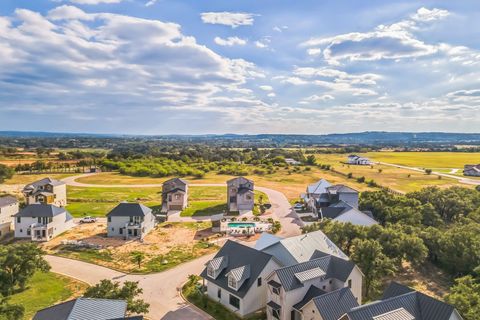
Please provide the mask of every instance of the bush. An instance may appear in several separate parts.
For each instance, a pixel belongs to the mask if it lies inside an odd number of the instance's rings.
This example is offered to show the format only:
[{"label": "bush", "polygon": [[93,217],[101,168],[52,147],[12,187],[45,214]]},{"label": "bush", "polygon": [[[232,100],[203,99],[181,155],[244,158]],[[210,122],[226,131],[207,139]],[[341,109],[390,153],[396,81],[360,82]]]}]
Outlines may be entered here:
[{"label": "bush", "polygon": [[357,177],[357,182],[362,183],[366,182],[365,181],[365,177],[363,176],[358,178]]},{"label": "bush", "polygon": [[353,174],[352,173],[348,173],[347,176],[347,178],[351,179],[353,176]]}]

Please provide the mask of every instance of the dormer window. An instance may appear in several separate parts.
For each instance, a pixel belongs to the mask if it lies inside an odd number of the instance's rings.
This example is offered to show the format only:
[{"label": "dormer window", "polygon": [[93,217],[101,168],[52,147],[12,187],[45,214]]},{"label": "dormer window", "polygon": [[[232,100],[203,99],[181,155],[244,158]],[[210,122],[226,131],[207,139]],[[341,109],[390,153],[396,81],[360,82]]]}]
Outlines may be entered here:
[{"label": "dormer window", "polygon": [[237,282],[232,276],[228,276],[228,286],[233,289],[237,289]]},{"label": "dormer window", "polygon": [[215,279],[215,271],[213,267],[209,265],[207,268],[207,275],[210,277]]}]

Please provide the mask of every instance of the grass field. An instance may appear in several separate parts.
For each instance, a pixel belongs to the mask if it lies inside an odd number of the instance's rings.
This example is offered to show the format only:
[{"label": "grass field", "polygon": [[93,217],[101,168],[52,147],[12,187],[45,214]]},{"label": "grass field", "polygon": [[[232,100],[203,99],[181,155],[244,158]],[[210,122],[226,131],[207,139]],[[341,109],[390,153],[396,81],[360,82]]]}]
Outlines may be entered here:
[{"label": "grass field", "polygon": [[48,177],[56,179],[62,179],[66,177],[77,175],[79,174],[77,173],[66,173],[64,174],[35,174],[21,175],[15,174],[12,178],[5,181],[4,184],[13,185],[17,184],[24,185],[35,181],[41,179]]},{"label": "grass field", "polygon": [[[409,192],[418,190],[427,186],[434,186],[447,187],[455,185],[460,185],[457,180],[443,177],[440,180],[437,175],[428,175],[422,172],[417,172],[410,170],[383,165],[361,166],[343,164],[347,155],[343,154],[321,154],[316,156],[319,163],[332,165],[335,170],[345,173],[345,174],[352,173],[354,177],[365,177],[367,181],[372,180],[383,186],[402,192]],[[379,161],[378,159],[371,157],[371,159]],[[365,154],[366,157],[373,153]],[[462,186],[469,187],[466,185],[462,184]]]},{"label": "grass field", "polygon": [[390,163],[407,166],[422,168],[441,168],[446,169],[459,168],[463,169],[465,164],[476,164],[480,163],[480,153],[447,152],[369,152],[362,155],[377,161]]},{"label": "grass field", "polygon": [[87,285],[83,283],[67,277],[48,272],[49,273],[42,273],[40,272],[35,274],[29,282],[26,290],[22,292],[13,295],[10,300],[10,303],[15,304],[19,304],[25,307],[25,315],[24,319],[31,319],[36,311],[79,295],[87,288]]}]

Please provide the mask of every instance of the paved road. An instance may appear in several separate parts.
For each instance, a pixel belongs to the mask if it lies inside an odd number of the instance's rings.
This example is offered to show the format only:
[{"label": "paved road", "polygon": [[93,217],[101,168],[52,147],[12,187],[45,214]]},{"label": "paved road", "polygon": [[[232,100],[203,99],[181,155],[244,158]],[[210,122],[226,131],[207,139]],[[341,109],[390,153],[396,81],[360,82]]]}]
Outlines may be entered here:
[{"label": "paved road", "polygon": [[53,256],[45,257],[52,267],[51,271],[75,278],[90,284],[95,284],[104,279],[110,279],[121,282],[126,281],[139,281],[139,285],[143,290],[143,299],[151,305],[148,317],[152,319],[173,320],[186,320],[195,319],[204,320],[212,318],[190,306],[180,297],[178,291],[180,287],[186,280],[190,274],[199,274],[204,267],[204,264],[214,256],[208,255],[195,260],[180,265],[172,269],[159,273],[144,275],[130,275],[96,265],[79,261]]},{"label": "paved road", "polygon": [[[476,180],[468,178],[456,176],[451,174],[443,173],[432,171],[432,174],[448,178],[454,179],[463,184],[474,185],[480,185],[480,180]],[[376,162],[376,163],[388,166],[396,167],[398,168],[410,170],[418,172],[425,172],[425,169],[394,164],[382,162]]]}]

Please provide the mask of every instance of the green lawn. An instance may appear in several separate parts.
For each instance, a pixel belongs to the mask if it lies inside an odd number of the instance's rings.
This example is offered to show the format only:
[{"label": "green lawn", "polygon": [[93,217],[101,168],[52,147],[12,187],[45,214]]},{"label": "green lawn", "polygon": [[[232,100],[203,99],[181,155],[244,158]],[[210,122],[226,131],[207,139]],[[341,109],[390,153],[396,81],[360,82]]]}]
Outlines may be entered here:
[{"label": "green lawn", "polygon": [[480,153],[449,152],[370,152],[363,155],[377,161],[422,168],[463,168],[465,164],[476,164],[480,163]]},{"label": "green lawn", "polygon": [[11,296],[10,303],[23,305],[25,309],[25,319],[31,319],[36,311],[57,303],[61,302],[70,298],[78,292],[82,292],[86,289],[87,285],[67,277],[48,272],[49,273],[43,273],[39,272],[34,275],[30,281],[26,290]]}]

